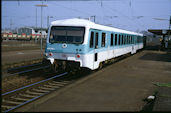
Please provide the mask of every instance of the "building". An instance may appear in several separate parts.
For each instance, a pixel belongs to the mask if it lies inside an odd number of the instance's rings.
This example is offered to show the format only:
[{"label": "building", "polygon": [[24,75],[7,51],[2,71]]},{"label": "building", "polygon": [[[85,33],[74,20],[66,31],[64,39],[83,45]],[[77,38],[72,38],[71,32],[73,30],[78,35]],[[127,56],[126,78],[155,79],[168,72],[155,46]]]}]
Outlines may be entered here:
[{"label": "building", "polygon": [[[20,35],[24,33],[24,34],[29,35],[35,34],[36,35],[40,35],[41,33],[41,28],[27,27],[24,27],[20,28],[17,30],[17,34]],[[47,29],[46,28],[42,28],[42,34],[44,38],[47,36]]]}]

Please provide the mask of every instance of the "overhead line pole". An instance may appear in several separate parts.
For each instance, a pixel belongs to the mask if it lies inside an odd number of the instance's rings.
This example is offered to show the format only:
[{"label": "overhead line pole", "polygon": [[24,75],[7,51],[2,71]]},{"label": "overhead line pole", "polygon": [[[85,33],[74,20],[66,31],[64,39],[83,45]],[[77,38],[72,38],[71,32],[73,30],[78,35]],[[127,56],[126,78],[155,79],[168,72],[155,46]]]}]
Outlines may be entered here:
[{"label": "overhead line pole", "polygon": [[36,29],[37,27],[37,6],[36,8]]},{"label": "overhead line pole", "polygon": [[43,0],[41,5],[36,5],[37,7],[41,7],[41,52],[42,50],[42,23],[43,19],[42,18],[43,7],[47,7],[49,5],[43,5]]}]

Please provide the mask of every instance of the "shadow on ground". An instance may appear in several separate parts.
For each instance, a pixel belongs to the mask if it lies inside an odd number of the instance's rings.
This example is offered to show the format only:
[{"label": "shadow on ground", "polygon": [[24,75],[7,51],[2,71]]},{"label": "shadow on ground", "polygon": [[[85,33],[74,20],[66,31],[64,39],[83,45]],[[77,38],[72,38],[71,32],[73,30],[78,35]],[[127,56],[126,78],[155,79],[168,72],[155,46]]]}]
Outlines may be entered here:
[{"label": "shadow on ground", "polygon": [[[168,53],[147,53],[141,57],[140,58],[140,59],[145,60],[159,61],[167,62],[171,62],[171,52],[166,52]],[[151,58],[151,56],[152,56],[152,57]]]}]

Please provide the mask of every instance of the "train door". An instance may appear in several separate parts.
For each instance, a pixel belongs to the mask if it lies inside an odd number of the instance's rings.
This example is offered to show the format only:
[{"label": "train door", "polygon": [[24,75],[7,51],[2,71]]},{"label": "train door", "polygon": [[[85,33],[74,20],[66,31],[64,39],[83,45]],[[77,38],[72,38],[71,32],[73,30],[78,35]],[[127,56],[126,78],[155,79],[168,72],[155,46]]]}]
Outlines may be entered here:
[{"label": "train door", "polygon": [[99,45],[99,35],[100,35],[99,31],[95,30],[90,30],[91,33],[90,38],[90,43],[89,41],[90,45],[89,46],[89,50],[93,52],[91,55],[91,59],[89,59],[89,61],[91,64],[90,65],[94,66],[91,68],[95,69],[98,68],[98,63],[99,57],[98,59],[99,55],[98,51]]},{"label": "train door", "polygon": [[98,62],[98,55],[99,41],[99,32],[97,31],[94,32],[94,38],[95,36],[94,41],[94,68],[97,68],[99,63]]}]

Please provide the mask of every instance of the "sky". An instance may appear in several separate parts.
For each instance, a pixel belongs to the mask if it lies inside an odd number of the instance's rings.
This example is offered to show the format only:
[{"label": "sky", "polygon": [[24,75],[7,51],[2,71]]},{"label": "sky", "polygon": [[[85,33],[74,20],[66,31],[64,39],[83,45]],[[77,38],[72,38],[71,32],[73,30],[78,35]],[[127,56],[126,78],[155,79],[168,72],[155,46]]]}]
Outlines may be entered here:
[{"label": "sky", "polygon": [[[47,21],[47,17],[50,16],[49,21],[51,22],[56,20],[74,18],[88,18],[95,15],[95,23],[101,24],[132,31],[139,31],[151,29],[169,29],[169,21],[171,14],[171,0],[81,0],[73,1],[75,0],[59,1],[50,1],[46,0],[48,1],[43,1],[43,3],[49,6],[43,8],[43,16],[42,27],[48,27]],[[13,28],[11,29],[27,26],[36,26],[36,8],[37,10],[37,26],[41,28],[41,8],[34,5],[42,4],[42,1],[34,1],[29,0],[29,1],[18,0],[9,1],[3,0],[1,4],[2,4],[1,16],[1,26],[4,30],[4,28]],[[93,18],[90,19],[93,21]]]}]

